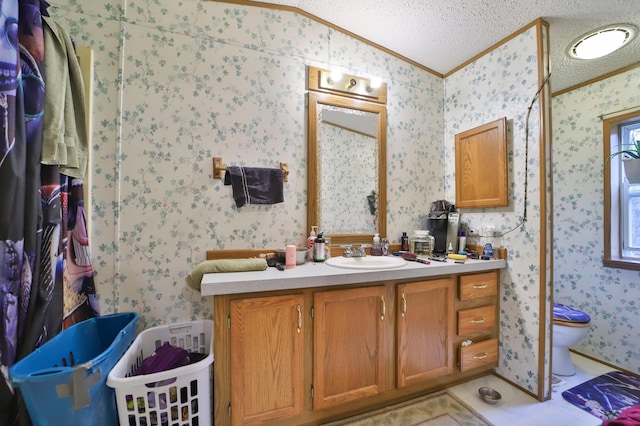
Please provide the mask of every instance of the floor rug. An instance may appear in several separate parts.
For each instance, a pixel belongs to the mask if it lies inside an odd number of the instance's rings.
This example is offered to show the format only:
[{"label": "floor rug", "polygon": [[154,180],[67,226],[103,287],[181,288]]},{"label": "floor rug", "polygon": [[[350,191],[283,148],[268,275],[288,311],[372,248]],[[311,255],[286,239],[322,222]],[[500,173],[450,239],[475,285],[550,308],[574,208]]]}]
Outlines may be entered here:
[{"label": "floor rug", "polygon": [[489,422],[476,412],[453,395],[446,391],[437,394],[429,395],[353,417],[330,423],[324,426],[371,426],[375,425],[412,426],[492,426]]},{"label": "floor rug", "polygon": [[612,371],[583,383],[568,390],[563,392],[562,395],[567,401],[587,412],[603,420],[616,418],[623,410],[629,407],[640,404],[640,378],[616,371]]}]

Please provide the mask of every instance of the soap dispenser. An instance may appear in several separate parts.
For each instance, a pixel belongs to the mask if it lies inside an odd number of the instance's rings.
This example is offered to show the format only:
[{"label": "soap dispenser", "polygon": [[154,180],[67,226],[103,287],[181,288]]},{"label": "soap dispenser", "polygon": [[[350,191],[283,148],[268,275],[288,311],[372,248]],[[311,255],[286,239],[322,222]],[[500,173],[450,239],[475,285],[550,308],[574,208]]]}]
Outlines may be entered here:
[{"label": "soap dispenser", "polygon": [[380,256],[382,253],[381,241],[380,238],[379,233],[376,233],[373,238],[373,243],[371,251],[371,255],[376,256]]}]

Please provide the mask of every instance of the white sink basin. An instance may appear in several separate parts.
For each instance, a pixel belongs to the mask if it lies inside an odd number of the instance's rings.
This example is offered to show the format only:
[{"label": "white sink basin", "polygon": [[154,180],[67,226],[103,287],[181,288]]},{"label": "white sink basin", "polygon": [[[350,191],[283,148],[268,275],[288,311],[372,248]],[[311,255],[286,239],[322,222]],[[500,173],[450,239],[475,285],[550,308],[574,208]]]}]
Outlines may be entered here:
[{"label": "white sink basin", "polygon": [[367,269],[371,270],[400,268],[406,265],[407,263],[403,258],[396,256],[377,256],[355,257],[345,257],[342,256],[338,257],[332,257],[326,260],[325,263],[330,266],[349,269]]}]

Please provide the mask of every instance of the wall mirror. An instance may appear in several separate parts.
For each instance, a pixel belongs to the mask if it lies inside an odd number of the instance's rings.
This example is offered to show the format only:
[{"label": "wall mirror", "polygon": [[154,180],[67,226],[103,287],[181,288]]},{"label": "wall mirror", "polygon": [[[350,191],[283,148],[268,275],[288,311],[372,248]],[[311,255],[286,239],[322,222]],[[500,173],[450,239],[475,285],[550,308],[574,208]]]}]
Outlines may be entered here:
[{"label": "wall mirror", "polygon": [[382,238],[386,236],[386,86],[371,87],[372,80],[349,75],[331,76],[329,71],[309,66],[308,75],[308,231],[314,226],[331,237],[334,245],[353,243],[371,243],[374,234],[378,232]]}]

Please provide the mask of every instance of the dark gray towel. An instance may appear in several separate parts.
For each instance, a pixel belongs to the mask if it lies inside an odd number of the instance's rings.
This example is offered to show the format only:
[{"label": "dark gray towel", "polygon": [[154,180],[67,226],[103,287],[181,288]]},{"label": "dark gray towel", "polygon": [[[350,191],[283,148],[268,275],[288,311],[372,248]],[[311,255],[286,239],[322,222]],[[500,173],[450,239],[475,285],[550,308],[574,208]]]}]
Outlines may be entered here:
[{"label": "dark gray towel", "polygon": [[259,204],[263,205],[280,203],[284,201],[283,190],[283,174],[282,169],[242,167],[228,167],[225,174],[224,185],[232,185],[233,196],[237,207],[241,207],[247,204]]}]

